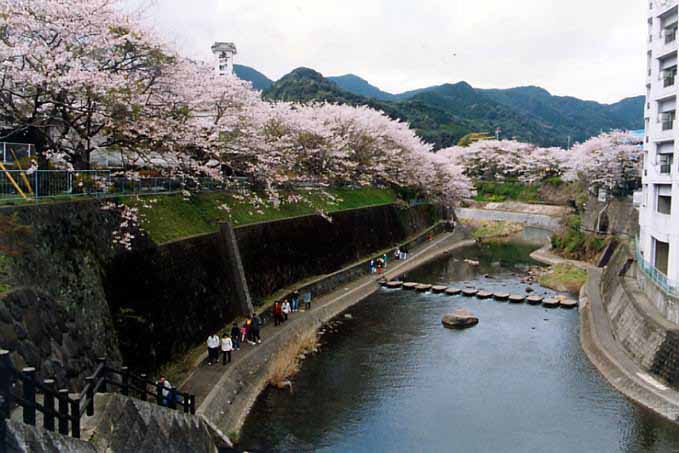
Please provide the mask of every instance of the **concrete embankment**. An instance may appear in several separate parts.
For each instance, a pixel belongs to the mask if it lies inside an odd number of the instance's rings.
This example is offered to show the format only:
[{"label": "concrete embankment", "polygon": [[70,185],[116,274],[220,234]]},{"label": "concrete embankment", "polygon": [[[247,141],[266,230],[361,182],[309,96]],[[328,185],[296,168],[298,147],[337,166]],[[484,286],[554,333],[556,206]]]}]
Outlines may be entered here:
[{"label": "concrete embankment", "polygon": [[634,264],[625,275],[620,275],[630,255],[626,247],[620,247],[606,269],[591,269],[588,282],[583,288],[580,299],[581,313],[581,345],[590,360],[602,374],[618,391],[639,404],[675,422],[679,422],[679,327],[667,320],[639,288],[633,275],[639,271]]},{"label": "concrete embankment", "polygon": [[500,204],[492,203],[480,208],[460,208],[456,210],[457,217],[461,220],[481,221],[486,222],[500,221],[509,222],[548,229],[552,231],[557,231],[560,227],[563,216],[570,212],[567,208],[554,206],[529,205],[517,203],[507,204]]},{"label": "concrete embankment", "polygon": [[[223,431],[234,434],[238,432],[257,397],[267,385],[273,372],[277,356],[285,351],[289,344],[294,343],[314,332],[325,323],[378,290],[378,276],[368,275],[347,284],[321,298],[314,301],[311,312],[293,314],[290,321],[278,328],[268,326],[263,330],[264,342],[256,347],[243,348],[229,368],[210,389],[202,400],[198,391],[199,401],[198,413],[203,415]],[[473,244],[473,241],[463,240],[462,235],[447,233],[436,237],[415,249],[408,260],[392,263],[384,276],[393,279],[447,252]],[[200,375],[197,371],[187,384],[187,388],[201,388]]]}]

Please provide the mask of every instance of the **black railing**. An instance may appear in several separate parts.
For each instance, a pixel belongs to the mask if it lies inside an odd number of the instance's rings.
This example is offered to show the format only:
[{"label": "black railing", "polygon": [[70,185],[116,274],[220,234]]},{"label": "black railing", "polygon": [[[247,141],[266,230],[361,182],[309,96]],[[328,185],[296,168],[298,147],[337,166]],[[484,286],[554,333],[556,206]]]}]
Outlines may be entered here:
[{"label": "black railing", "polygon": [[660,174],[670,174],[671,172],[671,164],[661,164],[660,167]]},{"label": "black railing", "polygon": [[[38,382],[35,368],[25,368],[19,371],[12,365],[8,351],[0,349],[0,437],[0,442],[4,443],[5,419],[9,419],[14,406],[22,406],[24,423],[36,426],[36,412],[42,413],[43,428],[49,431],[57,431],[63,435],[70,435],[75,438],[80,438],[81,419],[84,415],[93,416],[95,395],[115,390],[123,395],[137,398],[143,401],[154,401],[171,409],[181,408],[184,413],[195,414],[195,396],[148,380],[145,374],[137,375],[131,374],[126,366],[118,369],[107,366],[105,358],[101,358],[93,375],[87,377],[84,389],[78,395],[69,395],[68,389],[56,389],[54,380],[48,379]],[[21,384],[21,395],[13,391],[17,382]],[[43,400],[40,404],[36,398],[37,393],[43,394]]]}]

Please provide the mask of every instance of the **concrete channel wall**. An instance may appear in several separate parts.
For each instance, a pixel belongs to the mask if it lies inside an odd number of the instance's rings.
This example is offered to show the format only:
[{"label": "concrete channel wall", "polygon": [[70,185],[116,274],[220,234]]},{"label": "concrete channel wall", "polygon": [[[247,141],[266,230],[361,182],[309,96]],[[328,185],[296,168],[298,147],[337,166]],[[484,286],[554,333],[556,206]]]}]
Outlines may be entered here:
[{"label": "concrete channel wall", "polygon": [[545,228],[554,231],[558,230],[561,225],[561,219],[559,218],[542,214],[526,213],[507,211],[494,210],[471,208],[460,208],[456,210],[457,217],[461,220],[486,221],[503,221],[523,224],[525,225]]}]

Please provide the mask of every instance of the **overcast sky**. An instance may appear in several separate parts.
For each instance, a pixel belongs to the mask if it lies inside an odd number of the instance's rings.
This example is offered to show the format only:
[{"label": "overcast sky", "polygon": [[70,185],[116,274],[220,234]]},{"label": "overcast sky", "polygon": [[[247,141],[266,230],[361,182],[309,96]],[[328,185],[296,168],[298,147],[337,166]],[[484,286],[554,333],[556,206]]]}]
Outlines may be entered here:
[{"label": "overcast sky", "polygon": [[536,84],[555,94],[609,102],[643,93],[647,2],[636,0],[246,0],[153,0],[153,4],[147,12],[148,19],[187,55],[196,58],[207,58],[213,41],[233,41],[238,49],[237,63],[251,66],[275,80],[299,66],[311,67],[328,76],[354,73],[386,91],[399,92],[432,85],[465,80],[475,87],[500,88]]}]

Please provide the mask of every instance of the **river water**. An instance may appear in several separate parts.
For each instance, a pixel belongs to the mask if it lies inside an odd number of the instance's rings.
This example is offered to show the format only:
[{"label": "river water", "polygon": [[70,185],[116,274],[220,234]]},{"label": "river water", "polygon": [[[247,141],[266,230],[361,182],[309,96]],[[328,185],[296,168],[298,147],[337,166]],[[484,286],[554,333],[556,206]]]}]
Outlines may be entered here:
[{"label": "river water", "polygon": [[[579,347],[577,310],[553,309],[469,298],[384,289],[349,310],[351,319],[340,316],[341,324],[323,334],[321,352],[307,359],[294,381],[294,393],[268,389],[260,396],[242,430],[241,446],[252,451],[411,452],[679,452],[679,428],[622,398],[595,370]],[[472,247],[431,263],[407,275],[411,281],[457,285],[467,284],[514,293],[526,291],[521,279],[532,263],[527,254],[536,247],[518,244]],[[464,306],[480,318],[479,326],[458,332],[442,328],[441,315]],[[481,261],[479,269],[463,263],[464,257]],[[552,291],[535,286],[537,294],[554,295]]]}]

